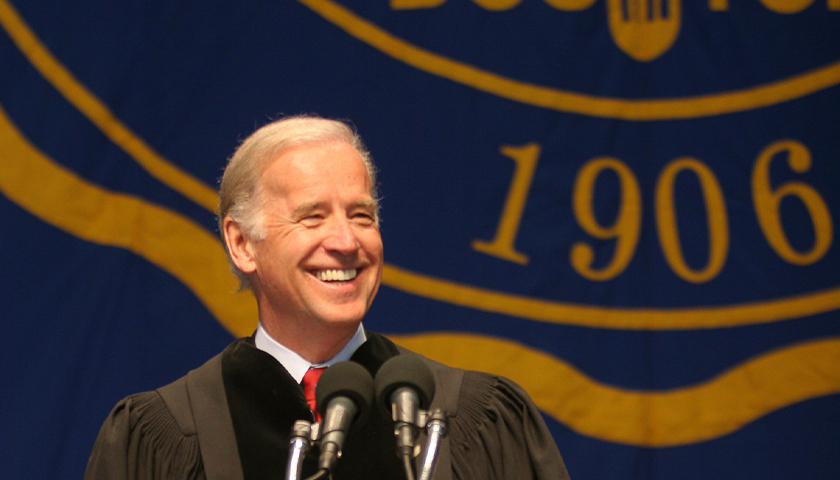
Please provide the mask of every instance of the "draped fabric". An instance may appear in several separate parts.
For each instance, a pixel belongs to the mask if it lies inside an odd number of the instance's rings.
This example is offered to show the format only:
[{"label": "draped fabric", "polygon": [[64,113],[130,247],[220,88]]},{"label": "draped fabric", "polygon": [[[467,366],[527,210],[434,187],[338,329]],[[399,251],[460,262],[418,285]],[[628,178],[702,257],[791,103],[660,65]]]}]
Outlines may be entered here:
[{"label": "draped fabric", "polygon": [[126,398],[116,406],[103,427],[103,431],[112,433],[99,439],[101,443],[119,442],[127,437],[130,448],[121,450],[125,458],[122,462],[112,456],[116,452],[120,452],[120,448],[110,448],[100,451],[109,453],[108,461],[112,465],[126,465],[124,470],[109,472],[107,475],[115,479],[124,478],[130,480],[153,478],[164,479],[204,479],[205,477],[197,435],[183,433],[157,392],[145,392]]},{"label": "draped fabric", "polygon": [[[312,420],[301,388],[275,359],[256,348],[250,337],[234,342],[219,355],[185,377],[155,392],[133,396],[121,402],[102,427],[84,477],[89,480],[155,479],[202,478],[219,478],[272,479],[285,472],[292,425],[296,420]],[[521,388],[507,380],[480,372],[466,372],[426,361],[434,371],[437,395],[429,408],[445,411],[446,425],[452,430],[452,438],[443,437],[433,478],[441,480],[568,480],[569,476],[558,451],[538,411]],[[331,475],[336,479],[404,479],[403,466],[394,451],[393,425],[385,409],[375,407],[349,429],[339,464]],[[385,360],[401,353],[397,347],[383,336],[369,332],[369,339],[352,358],[374,375]],[[307,451],[302,463],[302,478],[308,478],[318,470],[319,444]],[[227,399],[221,409],[206,410],[207,400],[218,395]],[[219,425],[232,422],[229,436]],[[426,445],[421,432],[419,444]]]}]

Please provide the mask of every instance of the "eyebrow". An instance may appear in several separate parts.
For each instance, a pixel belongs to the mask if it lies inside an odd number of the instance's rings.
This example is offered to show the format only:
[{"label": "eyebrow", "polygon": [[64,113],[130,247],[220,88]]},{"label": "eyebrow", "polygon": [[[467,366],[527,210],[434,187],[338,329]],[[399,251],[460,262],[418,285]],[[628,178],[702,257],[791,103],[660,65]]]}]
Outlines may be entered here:
[{"label": "eyebrow", "polygon": [[323,202],[317,201],[302,204],[292,210],[292,218],[296,219],[305,214],[319,209],[323,207]]},{"label": "eyebrow", "polygon": [[376,209],[376,202],[372,199],[366,199],[364,200],[360,200],[356,202],[355,201],[354,207],[361,207],[369,209],[375,211]]},{"label": "eyebrow", "polygon": [[[296,219],[314,211],[320,210],[324,208],[325,202],[321,201],[312,201],[300,205],[292,210],[292,216]],[[364,208],[374,212],[376,211],[376,202],[371,199],[364,199],[354,202],[351,206],[351,208]]]}]

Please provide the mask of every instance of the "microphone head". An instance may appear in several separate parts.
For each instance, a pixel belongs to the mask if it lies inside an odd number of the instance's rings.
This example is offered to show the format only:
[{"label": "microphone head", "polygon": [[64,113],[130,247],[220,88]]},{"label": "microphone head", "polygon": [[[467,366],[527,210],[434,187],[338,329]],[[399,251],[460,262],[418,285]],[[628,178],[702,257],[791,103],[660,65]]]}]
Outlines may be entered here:
[{"label": "microphone head", "polygon": [[433,372],[418,354],[403,354],[391,358],[382,365],[376,375],[375,383],[377,403],[384,408],[387,412],[391,411],[391,395],[397,388],[408,387],[417,393],[420,403],[419,408],[427,410],[435,394],[435,384]]},{"label": "microphone head", "polygon": [[374,397],[374,387],[373,378],[367,370],[356,362],[344,361],[335,364],[326,369],[321,376],[316,387],[316,406],[322,417],[326,417],[327,406],[332,399],[339,396],[349,397],[356,405],[358,410],[353,420],[357,420],[368,411]]}]

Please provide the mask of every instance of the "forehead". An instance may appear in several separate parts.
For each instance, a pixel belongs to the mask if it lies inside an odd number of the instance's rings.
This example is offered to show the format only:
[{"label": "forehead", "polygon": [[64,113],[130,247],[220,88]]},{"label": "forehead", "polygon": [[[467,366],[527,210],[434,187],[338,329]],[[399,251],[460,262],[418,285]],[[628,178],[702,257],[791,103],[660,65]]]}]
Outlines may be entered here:
[{"label": "forehead", "polygon": [[319,188],[326,188],[337,191],[363,192],[369,195],[370,183],[366,167],[362,158],[349,143],[338,140],[332,140],[299,145],[280,152],[270,160],[261,178],[261,184],[270,192],[287,195],[304,192]]}]

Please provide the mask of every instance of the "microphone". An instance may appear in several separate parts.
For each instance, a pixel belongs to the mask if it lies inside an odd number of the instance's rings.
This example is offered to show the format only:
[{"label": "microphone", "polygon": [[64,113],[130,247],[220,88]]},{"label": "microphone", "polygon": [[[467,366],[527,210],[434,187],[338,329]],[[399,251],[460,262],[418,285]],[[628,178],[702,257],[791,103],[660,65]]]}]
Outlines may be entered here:
[{"label": "microphone", "polygon": [[347,431],[353,422],[359,422],[367,413],[374,397],[374,386],[372,377],[366,369],[357,363],[347,361],[337,363],[326,369],[320,378],[316,387],[316,405],[323,418],[319,431],[321,453],[319,460],[319,470],[332,472],[342,454],[342,450]]},{"label": "microphone", "polygon": [[419,355],[411,354],[406,354],[393,357],[384,363],[377,373],[375,382],[377,402],[381,407],[390,412],[395,425],[395,435],[397,439],[397,455],[403,459],[409,478],[413,478],[409,463],[415,449],[416,427],[421,409],[427,409],[435,393],[435,385],[433,373]]}]

